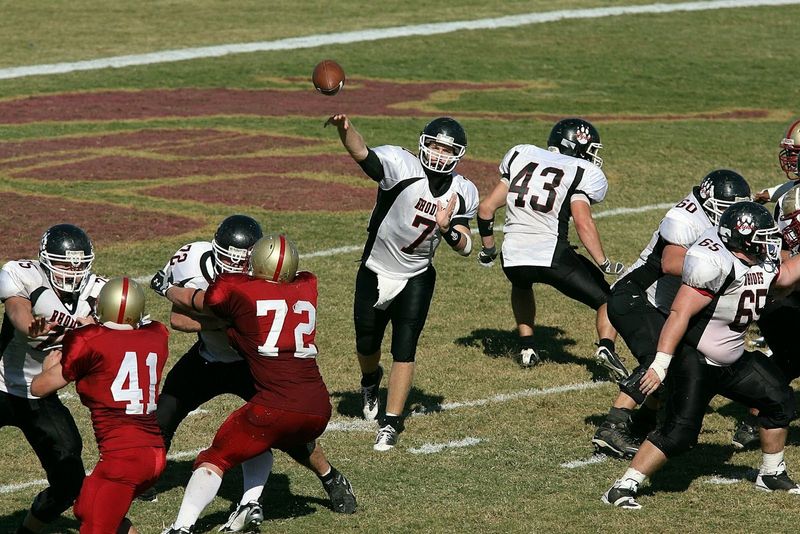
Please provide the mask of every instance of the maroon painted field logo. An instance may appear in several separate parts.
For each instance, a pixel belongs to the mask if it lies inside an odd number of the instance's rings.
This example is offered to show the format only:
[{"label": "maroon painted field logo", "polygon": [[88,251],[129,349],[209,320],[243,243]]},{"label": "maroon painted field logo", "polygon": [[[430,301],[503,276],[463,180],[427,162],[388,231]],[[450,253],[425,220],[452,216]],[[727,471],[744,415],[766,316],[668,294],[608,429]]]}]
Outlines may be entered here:
[{"label": "maroon painted field logo", "polygon": [[[434,116],[447,115],[446,102],[465,92],[524,88],[525,84],[415,83],[354,80],[335,98],[325,98],[310,90],[187,89],[135,91],[102,91],[46,95],[0,101],[0,125],[83,122],[100,125],[105,133],[73,135],[0,142],[0,177],[8,184],[1,194],[0,224],[9,231],[0,248],[0,260],[30,256],[42,232],[53,223],[68,222],[84,227],[97,244],[138,241],[188,232],[211,222],[164,208],[165,200],[229,207],[231,212],[256,208],[272,211],[344,211],[369,210],[375,201],[375,186],[345,154],[334,132],[321,133],[324,120],[333,113],[342,112],[358,117],[410,117],[421,127]],[[497,161],[478,161],[468,154],[457,170],[474,181],[484,194],[497,178]],[[320,131],[311,136],[283,134],[270,129],[270,117],[294,116],[319,119]],[[147,126],[132,130],[130,122],[145,123],[165,119],[178,119],[182,127]],[[207,125],[245,122],[230,117],[264,117],[252,128]],[[457,113],[458,117],[512,119],[520,115],[495,113]],[[414,148],[418,141],[412,128],[404,145]],[[533,117],[550,123],[560,117],[544,115]],[[102,192],[113,188],[113,199]],[[134,202],[125,202],[127,193]]]}]

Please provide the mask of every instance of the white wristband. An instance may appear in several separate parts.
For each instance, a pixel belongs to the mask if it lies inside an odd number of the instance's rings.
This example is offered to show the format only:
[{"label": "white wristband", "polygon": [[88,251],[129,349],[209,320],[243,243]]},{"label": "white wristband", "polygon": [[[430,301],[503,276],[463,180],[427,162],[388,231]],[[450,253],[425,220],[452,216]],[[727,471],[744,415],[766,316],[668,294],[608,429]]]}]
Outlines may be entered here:
[{"label": "white wristband", "polygon": [[653,369],[659,377],[659,380],[663,382],[667,372],[667,370],[673,357],[673,355],[662,352],[657,352],[654,360],[649,367],[649,369]]}]

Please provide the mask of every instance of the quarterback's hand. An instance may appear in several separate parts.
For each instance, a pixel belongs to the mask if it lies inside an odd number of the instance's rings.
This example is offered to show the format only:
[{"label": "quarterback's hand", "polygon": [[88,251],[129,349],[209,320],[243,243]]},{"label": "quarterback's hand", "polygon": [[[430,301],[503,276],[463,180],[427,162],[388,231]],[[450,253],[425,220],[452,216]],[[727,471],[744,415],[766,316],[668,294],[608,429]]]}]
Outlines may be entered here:
[{"label": "quarterback's hand", "polygon": [[163,270],[158,270],[152,278],[150,282],[150,287],[158,294],[163,297],[166,297],[166,293],[169,288],[173,285],[171,282],[171,276],[168,277]]},{"label": "quarterback's hand", "polygon": [[620,275],[625,269],[623,262],[613,261],[608,258],[606,258],[604,262],[599,265],[601,271],[605,274],[616,276]]},{"label": "quarterback's hand", "polygon": [[449,231],[450,227],[451,219],[456,207],[457,200],[457,195],[452,194],[445,206],[437,201],[437,205],[435,217],[437,224],[443,232]]},{"label": "quarterback's hand", "polygon": [[327,120],[322,127],[326,127],[330,124],[336,127],[340,130],[347,130],[350,125],[349,120],[346,114],[335,114],[327,119]]},{"label": "quarterback's hand", "polygon": [[478,255],[478,262],[480,266],[489,268],[494,265],[494,261],[497,257],[496,247],[487,248],[483,247],[482,248]]}]

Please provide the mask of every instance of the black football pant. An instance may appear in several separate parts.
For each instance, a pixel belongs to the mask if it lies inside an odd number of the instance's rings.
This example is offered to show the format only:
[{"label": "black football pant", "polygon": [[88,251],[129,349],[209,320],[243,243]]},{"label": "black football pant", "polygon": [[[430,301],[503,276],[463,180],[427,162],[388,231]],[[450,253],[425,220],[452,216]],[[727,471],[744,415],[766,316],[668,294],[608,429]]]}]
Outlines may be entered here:
[{"label": "black football pant", "polygon": [[759,327],[773,354],[772,359],[781,370],[788,383],[800,376],[800,348],[794,335],[794,329],[800,327],[800,294],[793,293],[786,298],[770,302],[763,311],[758,322]]},{"label": "black football pant", "polygon": [[19,428],[33,449],[46,473],[50,486],[38,494],[34,501],[31,511],[36,518],[46,523],[54,521],[58,516],[72,505],[80,491],[86,473],[81,459],[82,441],[78,429],[70,412],[61,402],[56,393],[40,399],[26,399],[0,391],[0,427],[11,426]]}]

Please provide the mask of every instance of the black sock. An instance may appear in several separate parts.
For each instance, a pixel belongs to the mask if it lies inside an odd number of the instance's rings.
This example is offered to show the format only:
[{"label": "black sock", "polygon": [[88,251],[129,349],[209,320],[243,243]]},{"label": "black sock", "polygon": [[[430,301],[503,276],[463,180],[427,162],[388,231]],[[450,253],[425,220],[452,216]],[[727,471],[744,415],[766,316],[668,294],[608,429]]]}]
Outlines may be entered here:
[{"label": "black sock", "polygon": [[378,367],[374,372],[370,373],[362,373],[361,386],[364,387],[374,386],[374,385],[378,384],[381,376],[381,371]]},{"label": "black sock", "polygon": [[338,472],[335,467],[331,464],[330,466],[330,470],[328,474],[322,476],[318,475],[318,477],[324,485],[333,481]]},{"label": "black sock", "polygon": [[36,534],[31,530],[23,526],[19,526],[17,530],[16,529],[16,534]]},{"label": "black sock", "polygon": [[534,349],[534,343],[533,339],[534,339],[533,335],[529,335],[531,336],[520,336],[520,344],[522,349]]},{"label": "black sock", "polygon": [[399,433],[402,429],[402,417],[394,415],[385,415],[381,422],[381,427],[388,425],[390,425]]},{"label": "black sock", "polygon": [[598,346],[604,347],[611,351],[611,352],[615,352],[615,342],[612,340],[607,338],[599,339]]},{"label": "black sock", "polygon": [[606,420],[611,423],[619,423],[626,422],[631,420],[632,410],[624,408],[620,408],[612,407],[609,411],[608,415],[606,416]]}]

